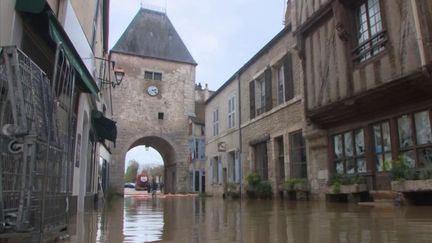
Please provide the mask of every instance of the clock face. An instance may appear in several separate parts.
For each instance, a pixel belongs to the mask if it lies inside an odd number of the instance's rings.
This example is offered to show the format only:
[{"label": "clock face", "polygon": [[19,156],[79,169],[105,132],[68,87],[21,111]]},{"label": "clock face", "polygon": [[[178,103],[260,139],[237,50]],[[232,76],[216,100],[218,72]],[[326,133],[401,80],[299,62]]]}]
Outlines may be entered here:
[{"label": "clock face", "polygon": [[155,86],[149,86],[147,90],[147,91],[150,96],[154,96],[158,95],[159,91],[157,87]]}]

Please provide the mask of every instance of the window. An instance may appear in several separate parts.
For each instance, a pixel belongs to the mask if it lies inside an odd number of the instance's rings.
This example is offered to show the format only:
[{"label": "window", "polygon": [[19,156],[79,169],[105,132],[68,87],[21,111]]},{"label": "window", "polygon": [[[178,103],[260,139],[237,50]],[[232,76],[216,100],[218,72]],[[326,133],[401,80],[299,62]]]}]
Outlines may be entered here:
[{"label": "window", "polygon": [[366,172],[365,146],[364,133],[363,129],[358,129],[333,136],[333,153],[336,173],[345,174],[343,173],[350,174]]},{"label": "window", "polygon": [[307,167],[306,152],[304,138],[302,134],[302,131],[299,131],[292,133],[289,135],[290,139],[290,152],[292,168],[292,172],[291,174],[292,178],[307,178]]},{"label": "window", "polygon": [[202,139],[194,138],[189,141],[190,145],[191,159],[192,161],[198,159],[204,159],[205,157],[205,139]]},{"label": "window", "polygon": [[384,50],[387,39],[383,28],[381,12],[379,0],[368,0],[360,4],[356,10],[357,34],[357,42],[358,46],[354,51],[355,56],[354,59],[356,62],[360,63],[371,58],[375,56]]},{"label": "window", "polygon": [[386,121],[373,125],[372,130],[373,128],[374,149],[376,165],[376,170],[380,172],[389,170],[391,167],[392,154],[391,151],[392,149],[391,144],[390,125],[388,121]]},{"label": "window", "polygon": [[228,179],[230,183],[232,183],[237,182],[236,175],[236,155],[234,151],[228,153]]},{"label": "window", "polygon": [[153,72],[145,71],[144,78],[147,79],[152,80],[153,78]]},{"label": "window", "polygon": [[267,151],[267,144],[268,143],[264,142],[258,144],[254,146],[255,162],[255,167],[257,175],[264,181],[268,180],[268,170]]},{"label": "window", "polygon": [[164,113],[162,112],[158,112],[158,118],[159,120],[163,120],[164,118]]},{"label": "window", "polygon": [[145,71],[144,76],[145,79],[148,80],[152,80],[161,81],[162,79],[162,73],[159,72]]},{"label": "window", "polygon": [[277,170],[279,171],[278,176],[278,181],[283,182],[285,181],[285,164],[284,159],[285,161],[284,153],[284,149],[283,136],[281,136],[276,138],[275,139],[276,151],[275,153],[277,157],[277,161],[278,165]]},{"label": "window", "polygon": [[430,116],[430,111],[422,111],[417,113],[405,115],[400,117],[397,119],[398,137],[400,153],[406,160],[407,163],[412,167],[423,167],[432,165],[432,140]]},{"label": "window", "polygon": [[271,110],[272,105],[271,71],[270,67],[264,72],[265,73],[249,83],[249,87],[250,109],[250,117],[251,119],[258,115],[259,115],[267,111]]},{"label": "window", "polygon": [[197,158],[199,158],[199,151],[200,153],[199,148],[199,141],[200,140],[196,139],[194,145],[194,156],[195,160]]},{"label": "window", "polygon": [[213,135],[216,136],[219,134],[219,114],[218,109],[215,109],[213,112]]},{"label": "window", "polygon": [[228,128],[233,128],[235,125],[235,96],[232,96],[228,101]]}]

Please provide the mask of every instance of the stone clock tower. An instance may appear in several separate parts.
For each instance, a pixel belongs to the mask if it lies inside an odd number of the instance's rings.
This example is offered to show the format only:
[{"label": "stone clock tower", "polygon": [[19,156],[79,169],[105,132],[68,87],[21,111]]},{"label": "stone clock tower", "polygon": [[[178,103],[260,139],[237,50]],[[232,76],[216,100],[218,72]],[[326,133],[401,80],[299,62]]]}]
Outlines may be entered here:
[{"label": "stone clock tower", "polygon": [[189,192],[189,176],[188,117],[195,116],[194,97],[196,63],[165,13],[141,8],[111,51],[111,59],[116,62],[116,67],[122,67],[126,74],[123,82],[112,90],[112,98],[114,113],[113,119],[117,122],[118,133],[117,146],[113,150],[113,162],[110,166],[110,185],[114,187],[121,193],[123,188],[124,162],[126,153],[132,148],[139,145],[151,146],[159,152],[164,160],[165,170],[164,176],[166,192]]}]

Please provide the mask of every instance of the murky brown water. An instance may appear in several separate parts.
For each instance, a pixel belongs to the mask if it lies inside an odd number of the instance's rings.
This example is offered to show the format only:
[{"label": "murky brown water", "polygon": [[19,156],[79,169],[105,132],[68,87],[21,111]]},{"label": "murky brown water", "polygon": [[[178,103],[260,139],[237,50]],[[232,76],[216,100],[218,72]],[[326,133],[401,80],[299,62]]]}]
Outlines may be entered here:
[{"label": "murky brown water", "polygon": [[272,242],[319,243],[351,242],[355,243],[372,242],[382,243],[391,242],[409,243],[414,242],[432,242],[432,207],[403,207],[399,208],[389,207],[371,207],[343,204],[309,202],[275,201],[225,201],[214,198],[201,199],[196,197],[153,199],[127,197],[113,202],[97,212],[87,213],[83,216],[79,215],[71,221],[69,242],[106,242],[110,243],[129,242],[179,242],[183,243],[214,242],[229,242],[268,243]]}]

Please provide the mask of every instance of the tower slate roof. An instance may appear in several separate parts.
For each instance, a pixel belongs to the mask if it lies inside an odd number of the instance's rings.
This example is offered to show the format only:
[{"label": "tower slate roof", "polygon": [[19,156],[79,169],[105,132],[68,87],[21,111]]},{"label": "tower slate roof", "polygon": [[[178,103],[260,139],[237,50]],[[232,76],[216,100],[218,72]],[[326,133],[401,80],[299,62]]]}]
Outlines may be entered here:
[{"label": "tower slate roof", "polygon": [[164,13],[141,8],[127,28],[120,38],[114,46],[111,51],[119,53],[127,54],[145,57],[181,62],[196,65],[197,64],[191,55],[166,14]]}]

